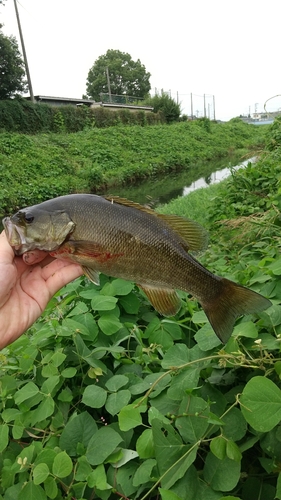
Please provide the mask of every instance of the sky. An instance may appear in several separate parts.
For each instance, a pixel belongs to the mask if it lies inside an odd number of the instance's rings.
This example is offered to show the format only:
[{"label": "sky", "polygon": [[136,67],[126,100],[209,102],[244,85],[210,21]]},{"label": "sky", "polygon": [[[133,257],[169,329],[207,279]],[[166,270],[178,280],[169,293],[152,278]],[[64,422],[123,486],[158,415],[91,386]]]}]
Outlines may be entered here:
[{"label": "sky", "polygon": [[[126,0],[99,2],[92,0],[18,0],[18,7],[31,77],[34,95],[80,98],[86,93],[86,83],[88,72],[98,57],[105,54],[109,48],[130,54],[133,60],[139,60],[151,74],[150,80],[152,92],[164,90],[180,103],[183,114],[191,114],[191,92],[193,96],[193,112],[199,116],[204,116],[204,93],[206,97],[206,116],[222,120],[228,120],[241,114],[263,111],[265,102],[269,99],[266,109],[270,111],[281,109],[280,23],[281,13],[281,0],[174,0],[170,2],[163,0],[144,0],[140,2]],[[13,0],[6,0],[5,6],[0,5],[0,23],[4,24],[2,30],[5,35],[16,37],[20,47],[20,42]]]}]

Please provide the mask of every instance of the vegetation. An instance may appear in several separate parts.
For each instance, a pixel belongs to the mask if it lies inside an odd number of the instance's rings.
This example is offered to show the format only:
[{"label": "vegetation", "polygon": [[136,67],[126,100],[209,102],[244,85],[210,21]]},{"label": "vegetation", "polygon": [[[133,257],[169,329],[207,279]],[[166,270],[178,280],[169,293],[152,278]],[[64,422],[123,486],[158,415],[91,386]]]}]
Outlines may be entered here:
[{"label": "vegetation", "polygon": [[[258,162],[237,172],[205,198],[204,223],[210,229],[211,245],[203,261],[212,270],[268,296],[272,301],[272,307],[259,315],[240,318],[226,347],[220,344],[196,301],[181,292],[182,308],[175,318],[162,318],[153,310],[142,293],[131,283],[102,276],[99,288],[83,277],[70,284],[53,298],[44,314],[28,332],[1,353],[1,420],[0,433],[1,495],[4,500],[92,499],[111,500],[118,498],[129,500],[268,500],[281,499],[281,460],[280,443],[281,399],[280,382],[281,372],[280,343],[281,327],[280,190],[281,120],[276,120],[268,139],[268,145]],[[190,196],[179,200],[178,212],[183,213],[185,200],[191,217]],[[175,204],[168,211],[177,211]]]},{"label": "vegetation", "polygon": [[86,130],[93,128],[103,128],[118,125],[149,125],[166,122],[163,114],[146,113],[142,110],[132,113],[128,109],[110,110],[101,107],[95,108],[90,108],[87,106],[50,106],[46,104],[36,103],[32,103],[22,98],[18,97],[15,99],[0,101],[0,130],[12,132],[16,132],[28,134],[36,134],[42,132],[71,133]]},{"label": "vegetation", "polygon": [[15,94],[26,91],[27,84],[25,80],[25,72],[24,63],[21,56],[15,36],[5,36],[1,30],[1,23],[0,25],[0,100],[7,99],[13,97]]},{"label": "vegetation", "polygon": [[133,97],[140,98],[145,97],[151,88],[149,80],[151,76],[139,59],[134,62],[129,54],[116,50],[109,49],[105,54],[99,57],[89,71],[87,81],[87,95],[91,98],[97,101],[101,101],[101,94],[109,92],[107,76],[107,71],[110,82],[111,93],[119,95],[126,94]]},{"label": "vegetation", "polygon": [[136,126],[126,127],[119,125],[114,127],[102,129],[95,128],[75,134],[62,133],[29,135],[4,133],[0,133],[0,214],[5,214],[52,197],[73,192],[101,192],[114,186],[134,184],[143,179],[152,178],[159,174],[165,174],[193,169],[196,163],[224,157],[233,151],[252,146],[259,147],[264,138],[264,131],[259,127],[233,122],[223,124],[209,123],[207,129],[205,120],[191,122],[184,122],[167,126],[156,126],[146,127]]},{"label": "vegetation", "polygon": [[176,103],[176,101],[172,98],[171,98],[169,94],[162,92],[161,96],[157,94],[155,96],[145,99],[144,103],[148,105],[153,107],[155,113],[161,112],[164,116],[167,123],[170,123],[179,121],[180,113],[181,113],[180,104]]}]

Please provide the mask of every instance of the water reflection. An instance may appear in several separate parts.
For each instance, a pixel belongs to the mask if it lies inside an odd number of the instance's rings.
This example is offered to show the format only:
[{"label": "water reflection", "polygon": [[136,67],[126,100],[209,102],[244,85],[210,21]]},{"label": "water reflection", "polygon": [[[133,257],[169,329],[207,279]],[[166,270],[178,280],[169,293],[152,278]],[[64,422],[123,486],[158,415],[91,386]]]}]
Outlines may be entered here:
[{"label": "water reflection", "polygon": [[225,169],[218,170],[214,172],[210,175],[204,178],[203,177],[193,182],[188,186],[184,187],[182,192],[182,196],[186,196],[191,192],[200,188],[203,188],[219,182],[226,178],[230,175],[231,171],[234,171],[245,166],[250,162],[253,163],[255,160],[255,158],[251,158],[237,165],[224,168]]}]

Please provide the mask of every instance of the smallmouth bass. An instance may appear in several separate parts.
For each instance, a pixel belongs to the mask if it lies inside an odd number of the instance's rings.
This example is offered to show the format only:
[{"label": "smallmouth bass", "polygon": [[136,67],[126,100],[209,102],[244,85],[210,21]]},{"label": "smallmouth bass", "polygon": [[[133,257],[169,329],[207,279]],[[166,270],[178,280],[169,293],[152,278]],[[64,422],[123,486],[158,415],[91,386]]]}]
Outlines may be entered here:
[{"label": "smallmouth bass", "polygon": [[242,315],[259,312],[269,307],[272,303],[261,295],[231,281],[213,274],[201,264],[189,252],[203,250],[207,247],[208,236],[206,230],[196,222],[173,215],[163,215],[136,203],[117,197],[104,197],[88,194],[74,194],[60,197],[20,210],[12,216],[2,220],[8,240],[17,256],[36,249],[48,251],[53,257],[79,263],[90,280],[98,285],[100,272],[112,276],[134,281],[146,294],[153,307],[163,315],[171,316],[177,313],[181,305],[176,289],[182,290],[191,294],[200,302],[216,334],[223,343],[227,342],[232,332],[236,318]]}]

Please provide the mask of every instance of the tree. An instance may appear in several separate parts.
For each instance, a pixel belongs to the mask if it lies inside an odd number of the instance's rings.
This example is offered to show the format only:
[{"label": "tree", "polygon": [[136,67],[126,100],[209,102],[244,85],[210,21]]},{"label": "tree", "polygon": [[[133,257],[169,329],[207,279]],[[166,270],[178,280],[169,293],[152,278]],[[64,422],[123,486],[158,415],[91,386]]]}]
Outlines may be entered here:
[{"label": "tree", "polygon": [[167,123],[170,123],[174,121],[178,121],[181,111],[180,104],[176,103],[174,99],[167,93],[162,91],[161,95],[156,94],[154,97],[147,98],[145,101],[145,104],[152,106],[155,113],[161,111],[163,114]]},{"label": "tree", "polygon": [[145,97],[151,88],[149,80],[151,74],[147,72],[145,66],[141,64],[140,60],[134,61],[128,53],[124,53],[118,50],[114,50],[110,49],[103,55],[99,57],[89,71],[86,86],[88,96],[93,99],[100,101],[100,93],[108,93],[107,68],[110,82],[110,89],[112,94],[122,95],[125,94],[135,97]]},{"label": "tree", "polygon": [[16,39],[12,36],[5,36],[0,30],[0,100],[11,98],[18,92],[25,92],[27,89],[27,83],[24,78],[25,76],[25,72],[24,63],[21,56]]}]

